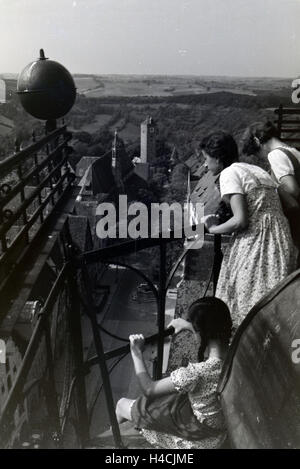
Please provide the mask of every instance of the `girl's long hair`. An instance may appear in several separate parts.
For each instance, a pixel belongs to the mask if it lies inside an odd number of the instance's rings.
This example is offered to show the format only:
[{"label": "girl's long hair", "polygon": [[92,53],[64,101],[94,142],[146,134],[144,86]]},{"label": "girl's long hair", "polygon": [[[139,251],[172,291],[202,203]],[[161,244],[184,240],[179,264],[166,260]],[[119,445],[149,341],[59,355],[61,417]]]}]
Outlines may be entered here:
[{"label": "girl's long hair", "polygon": [[200,362],[204,360],[204,353],[210,340],[221,340],[224,344],[228,345],[230,339],[232,326],[232,322],[229,310],[226,304],[220,299],[213,297],[204,297],[197,300],[189,307],[188,314],[188,319],[192,324],[196,332],[200,333],[201,342],[198,354],[198,358]]}]

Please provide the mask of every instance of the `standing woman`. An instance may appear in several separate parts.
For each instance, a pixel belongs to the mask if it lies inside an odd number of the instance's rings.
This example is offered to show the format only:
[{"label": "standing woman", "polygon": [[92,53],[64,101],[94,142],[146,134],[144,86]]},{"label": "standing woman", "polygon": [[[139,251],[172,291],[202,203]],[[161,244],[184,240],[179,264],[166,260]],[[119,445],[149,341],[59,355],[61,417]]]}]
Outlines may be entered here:
[{"label": "standing woman", "polygon": [[233,215],[226,223],[218,224],[218,218],[214,215],[205,216],[206,229],[213,234],[232,234],[231,242],[224,254],[216,291],[216,296],[224,301],[228,306],[231,312],[234,327],[238,327],[253,306],[279,282],[295,269],[296,263],[296,255],[287,220],[284,216],[275,184],[269,174],[261,168],[251,164],[239,162],[237,145],[232,136],[223,132],[215,132],[204,139],[201,145],[208,169],[215,175],[220,174],[219,180],[221,197],[224,202],[230,206]]},{"label": "standing woman", "polygon": [[268,159],[272,172],[272,177],[277,184],[279,193],[283,204],[284,211],[289,220],[294,241],[298,248],[300,247],[300,152],[294,148],[287,145],[279,139],[279,130],[269,121],[255,123],[248,128],[244,134],[242,141],[242,150],[245,155],[254,155],[264,160]]}]

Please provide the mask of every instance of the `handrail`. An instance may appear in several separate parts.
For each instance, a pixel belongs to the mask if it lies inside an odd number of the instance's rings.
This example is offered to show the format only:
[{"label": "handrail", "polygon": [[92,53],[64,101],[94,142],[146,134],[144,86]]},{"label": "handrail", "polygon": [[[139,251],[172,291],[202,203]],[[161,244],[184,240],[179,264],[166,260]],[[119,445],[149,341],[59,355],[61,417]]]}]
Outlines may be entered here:
[{"label": "handrail", "polygon": [[[15,213],[9,218],[7,222],[3,223],[0,229],[0,237],[4,235],[13,225],[15,221],[19,219],[24,211],[34,200],[38,196],[42,189],[44,189],[49,181],[57,171],[59,169],[60,169],[67,160],[67,157],[64,157],[49,173],[38,186],[34,190],[28,198],[21,203]],[[53,195],[54,188],[49,192],[53,192],[49,195]],[[66,179],[66,174],[61,177]]]},{"label": "handrail", "polygon": [[281,105],[280,107],[274,110],[274,113],[277,114],[287,114],[285,115],[291,114],[300,115],[300,109],[295,107],[296,108],[290,107],[284,107]]},{"label": "handrail", "polygon": [[4,207],[5,205],[19,193],[21,189],[25,187],[29,180],[38,174],[40,170],[44,169],[47,165],[51,159],[55,158],[64,148],[65,146],[71,138],[69,135],[63,142],[56,147],[54,151],[50,152],[48,156],[39,164],[32,170],[26,174],[22,178],[5,196],[0,199],[0,208]]},{"label": "handrail", "polygon": [[[83,265],[91,264],[99,261],[104,262],[109,259],[149,248],[158,246],[161,244],[167,244],[173,241],[179,241],[184,239],[184,235],[180,238],[175,236],[176,230],[171,230],[166,233],[162,232],[158,233],[157,238],[150,237],[148,238],[142,238],[127,240],[123,242],[95,250],[88,251],[82,254],[77,255],[74,260],[76,266],[79,267]],[[204,239],[206,241],[212,241],[215,236],[205,232]],[[190,227],[194,230],[199,225],[193,225]],[[190,251],[189,247],[186,252]],[[164,235],[168,233],[168,237]]]},{"label": "handrail", "polygon": [[62,268],[39,315],[38,319],[24,356],[22,363],[7,399],[1,412],[0,419],[0,433],[2,441],[5,441],[6,436],[6,428],[9,427],[9,421],[13,421],[13,414],[19,402],[17,397],[21,395],[26,381],[27,376],[39,345],[41,339],[45,332],[45,328],[48,318],[57,299],[58,292],[61,290],[62,286],[66,280],[70,265],[65,264]]},{"label": "handrail", "polygon": [[[104,353],[105,360],[108,360],[112,358],[117,357],[124,354],[124,353],[128,353],[130,350],[130,344],[128,344],[111,350]],[[99,357],[97,355],[88,359],[85,363],[86,372],[88,372],[92,366],[96,365],[99,361]],[[146,337],[145,338],[145,344],[152,344],[154,343],[158,340],[159,334],[157,333],[150,336]],[[164,338],[168,337],[174,334],[174,329],[172,326],[167,329],[164,330],[163,335]]]},{"label": "handrail", "polygon": [[6,158],[0,162],[0,172],[2,178],[8,173],[17,167],[20,163],[24,162],[27,158],[32,157],[32,155],[42,149],[45,145],[66,132],[67,126],[65,125],[60,128],[48,134],[38,141],[32,144],[26,148],[20,151],[13,155]]},{"label": "handrail", "polygon": [[[67,131],[67,126],[63,126],[36,141],[33,134],[33,144],[0,162],[1,183],[0,188],[0,244],[1,248],[0,259],[0,283],[14,269],[20,258],[30,245],[35,233],[40,233],[46,219],[55,209],[71,187],[73,175],[68,164],[68,143],[71,138],[71,133]],[[7,182],[10,174],[11,182]],[[27,193],[26,188],[31,186]]]}]

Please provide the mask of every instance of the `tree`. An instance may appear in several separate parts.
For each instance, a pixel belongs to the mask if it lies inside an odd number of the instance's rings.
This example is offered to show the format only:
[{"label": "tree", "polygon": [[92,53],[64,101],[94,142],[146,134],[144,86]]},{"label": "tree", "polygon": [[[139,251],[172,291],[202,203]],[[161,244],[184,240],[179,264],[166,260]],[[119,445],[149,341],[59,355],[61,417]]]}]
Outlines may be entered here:
[{"label": "tree", "polygon": [[78,139],[79,141],[83,143],[90,144],[92,139],[92,138],[91,134],[85,131],[80,131],[75,133],[74,132],[74,137]]}]

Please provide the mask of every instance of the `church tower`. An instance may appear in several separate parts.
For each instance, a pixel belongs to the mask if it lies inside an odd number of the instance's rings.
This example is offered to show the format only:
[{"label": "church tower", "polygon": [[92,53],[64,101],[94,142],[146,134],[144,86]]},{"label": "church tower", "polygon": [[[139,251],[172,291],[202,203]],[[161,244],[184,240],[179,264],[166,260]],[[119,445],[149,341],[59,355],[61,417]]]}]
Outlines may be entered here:
[{"label": "church tower", "polygon": [[156,139],[158,131],[156,124],[152,118],[153,117],[148,117],[141,125],[141,163],[148,163],[150,164],[155,162],[156,158]]},{"label": "church tower", "polygon": [[114,140],[113,139],[112,150],[112,173],[114,177],[115,182],[118,188],[120,193],[124,193],[124,186],[122,176],[122,164],[121,160],[123,153],[124,155],[125,150],[123,141],[118,137],[117,131],[115,131]]}]

